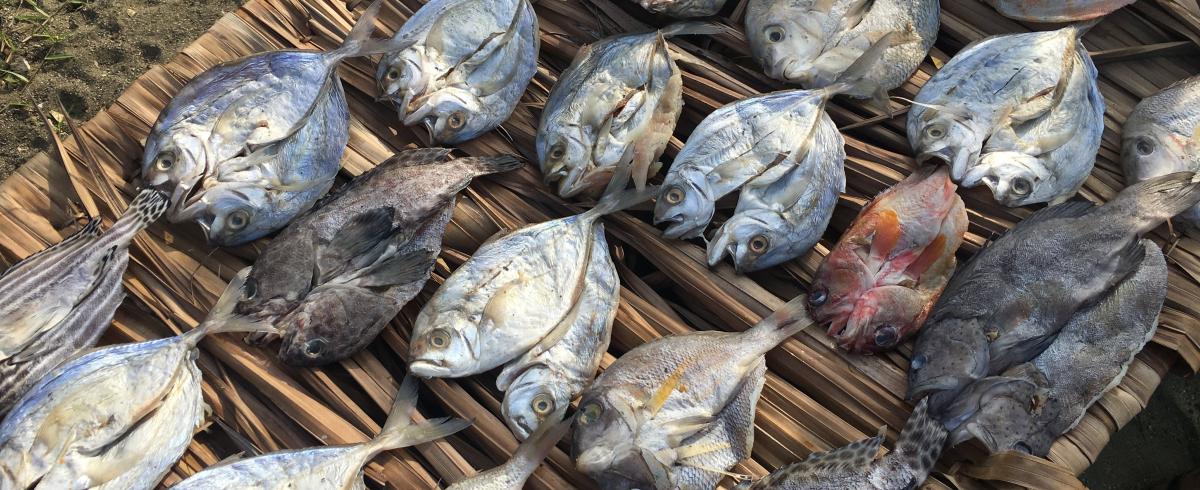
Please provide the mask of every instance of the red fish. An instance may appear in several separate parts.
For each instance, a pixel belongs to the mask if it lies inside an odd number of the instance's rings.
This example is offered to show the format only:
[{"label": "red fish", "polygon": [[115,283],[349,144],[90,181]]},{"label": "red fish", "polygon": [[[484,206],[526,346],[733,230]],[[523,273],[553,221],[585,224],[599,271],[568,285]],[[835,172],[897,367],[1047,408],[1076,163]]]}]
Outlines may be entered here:
[{"label": "red fish", "polygon": [[968,223],[966,209],[945,167],[920,169],[895,186],[885,191],[864,208],[851,226],[819,267],[808,298],[816,322],[829,324],[828,333],[835,338],[841,347],[853,352],[870,353],[891,348],[918,330],[952,274],[956,263],[954,254],[962,242]]}]

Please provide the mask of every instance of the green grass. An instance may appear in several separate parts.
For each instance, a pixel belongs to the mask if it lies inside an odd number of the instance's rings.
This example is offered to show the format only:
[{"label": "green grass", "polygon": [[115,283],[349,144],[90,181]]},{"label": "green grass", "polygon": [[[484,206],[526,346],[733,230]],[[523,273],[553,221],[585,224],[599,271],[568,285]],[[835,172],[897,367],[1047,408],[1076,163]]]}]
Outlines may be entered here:
[{"label": "green grass", "polygon": [[93,0],[70,0],[44,3],[51,6],[43,7],[30,0],[5,0],[0,3],[0,91],[15,91],[27,86],[45,64],[65,62],[75,58],[70,41],[70,34],[51,27],[51,23],[57,16],[86,7]]}]

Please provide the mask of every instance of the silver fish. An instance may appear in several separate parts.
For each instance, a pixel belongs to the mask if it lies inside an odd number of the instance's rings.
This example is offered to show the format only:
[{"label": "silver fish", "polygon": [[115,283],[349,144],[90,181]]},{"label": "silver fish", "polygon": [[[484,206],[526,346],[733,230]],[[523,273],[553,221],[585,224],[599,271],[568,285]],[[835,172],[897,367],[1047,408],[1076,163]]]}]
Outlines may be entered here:
[{"label": "silver fish", "polygon": [[918,404],[901,432],[895,450],[878,459],[877,454],[886,434],[886,427],[882,427],[878,435],[829,451],[814,453],[803,461],[785,466],[757,481],[740,483],[734,490],[827,490],[850,489],[902,490],[917,488],[925,480],[942,451],[947,432],[936,419],[929,415],[927,401]]},{"label": "silver fish", "polygon": [[0,488],[76,489],[77,488],[121,489],[153,489],[186,449],[204,416],[200,371],[195,363],[198,343],[205,335],[220,332],[259,330],[268,328],[231,315],[234,302],[248,271],[244,269],[223,294],[209,319],[192,331],[176,337],[102,348],[61,364],[24,395],[0,425]]},{"label": "silver fish", "polygon": [[147,140],[141,169],[144,184],[169,194],[171,203],[168,218],[173,222],[196,220],[203,226],[210,241],[223,247],[243,244],[282,228],[289,220],[310,207],[333,184],[348,137],[349,116],[336,67],[343,59],[386,52],[411,42],[407,37],[384,42],[368,39],[383,1],[377,0],[364,13],[341,47],[327,53],[289,50],[257,54],[215,66],[190,81],[161,112]]},{"label": "silver fish", "polygon": [[[1200,171],[1200,91],[1200,77],[1193,77],[1181,81],[1141,101],[1127,119],[1123,128],[1122,161],[1126,181],[1132,183],[1178,171]],[[1192,235],[1200,235],[1200,205],[1180,214],[1177,222]]]},{"label": "silver fish", "polygon": [[519,358],[507,364],[497,378],[497,388],[505,392],[502,407],[503,418],[514,434],[520,439],[525,439],[547,420],[562,420],[570,404],[594,377],[611,338],[612,326],[619,302],[620,288],[616,270],[609,254],[603,224],[594,226],[593,248],[584,280],[584,288],[573,308],[562,321],[571,323],[561,334],[561,338],[548,336]]},{"label": "silver fish", "polygon": [[1142,240],[1145,257],[1137,270],[1096,304],[1078,312],[1044,351],[1030,362],[1009,369],[999,376],[985,378],[971,385],[953,405],[946,418],[947,426],[954,430],[952,445],[976,437],[993,453],[1014,450],[1045,456],[1056,439],[1076,426],[1090,406],[1122,380],[1129,365],[1154,334],[1167,292],[1167,264],[1161,249],[1150,240]]},{"label": "silver fish", "polygon": [[406,125],[425,124],[435,142],[447,144],[461,143],[496,128],[510,116],[536,72],[540,41],[537,15],[528,0],[434,0],[421,8],[396,34],[397,38],[412,37],[419,40],[406,49],[389,53],[382,59],[377,69],[376,78],[384,97],[392,101]]},{"label": "silver fish", "polygon": [[448,486],[445,490],[522,490],[528,479],[558,442],[570,429],[573,419],[569,418],[541,425],[532,435],[519,446],[509,461],[492,469],[486,470]]},{"label": "silver fish", "polygon": [[708,244],[707,254],[709,265],[714,267],[726,254],[731,257],[737,270],[744,273],[760,270],[797,258],[813,247],[827,228],[840,193],[845,191],[845,175],[843,164],[845,159],[844,140],[834,124],[823,111],[809,140],[809,147],[795,154],[804,156],[802,160],[792,159],[773,167],[747,184],[743,189],[734,215],[719,228]]},{"label": "silver fish", "polygon": [[648,177],[657,172],[657,160],[665,150],[682,109],[682,77],[665,41],[669,37],[688,34],[710,34],[724,31],[720,26],[700,23],[678,23],[655,32],[609,37],[582,48],[571,65],[561,76],[551,92],[542,114],[536,138],[536,150],[543,175],[548,183],[557,183],[558,193],[564,197],[598,193],[606,188],[613,190],[623,189],[631,177],[637,189],[644,188]]},{"label": "silver fish", "polygon": [[685,18],[704,17],[717,14],[725,4],[727,0],[638,0],[639,4],[648,11],[657,14],[663,14],[678,18]]},{"label": "silver fish", "polygon": [[1104,16],[1127,5],[1132,4],[1136,0],[1081,0],[1059,1],[1031,0],[987,0],[995,9],[1004,16],[1018,20],[1042,23],[1061,23],[1088,20]]},{"label": "silver fish", "polygon": [[988,38],[973,44],[957,54],[923,86],[908,114],[907,133],[919,164],[935,159],[950,166],[952,178],[958,183],[977,162],[984,144],[998,128],[1018,125],[1042,117],[1060,102],[1070,78],[1078,53],[1087,52],[1078,39],[1087,26],[1070,26],[1056,31],[1011,34]]},{"label": "silver fish", "polygon": [[868,83],[862,84],[846,94],[858,98],[874,97],[886,102],[886,92],[900,86],[915,72],[934,44],[940,22],[940,0],[881,0],[872,2],[861,0],[751,0],[747,8],[746,33],[755,56],[770,77],[810,88],[824,87],[832,83],[877,40],[887,33],[895,33],[898,39],[885,53],[877,68],[868,75]]},{"label": "silver fish", "polygon": [[328,196],[269,243],[253,267],[246,291],[237,307],[238,313],[272,324],[283,336],[278,356],[289,364],[303,366],[323,365],[349,357],[368,345],[409,300],[422,290],[439,253],[445,228],[452,214],[456,197],[475,177],[519,168],[524,164],[517,158],[507,156],[449,159],[450,149],[433,148],[403,151]]},{"label": "silver fish", "polygon": [[426,443],[449,436],[470,426],[470,421],[447,417],[414,424],[410,418],[417,400],[417,383],[415,377],[407,376],[402,383],[390,413],[379,434],[371,440],[364,443],[281,451],[251,458],[238,460],[210,467],[193,475],[172,487],[179,490],[326,488],[365,490],[362,468],[376,456],[384,451]]},{"label": "silver fish", "polygon": [[527,352],[545,338],[561,338],[571,325],[574,313],[587,284],[589,263],[598,251],[595,232],[601,217],[646,200],[657,188],[649,187],[642,191],[631,190],[607,196],[597,206],[582,214],[529,226],[487,242],[448,278],[419,313],[411,333],[410,371],[422,377],[461,377],[477,374],[500,366]]},{"label": "silver fish", "polygon": [[700,237],[712,218],[717,200],[732,192],[774,166],[802,154],[822,121],[830,121],[824,111],[829,95],[822,91],[793,90],[773,93],[743,100],[721,107],[705,118],[694,130],[668,172],[655,206],[655,223],[671,223],[663,233],[668,239]]},{"label": "silver fish", "polygon": [[1105,205],[1093,207],[1089,202],[1070,202],[1050,207],[1031,215],[959,268],[935,305],[917,339],[909,371],[909,400],[931,396],[931,408],[937,415],[971,383],[1030,360],[1039,355],[1080,308],[1094,302],[1129,275],[1144,259],[1145,251],[1138,238],[1173,216],[1200,202],[1200,178],[1189,171],[1152,179],[1127,188]]},{"label": "silver fish", "polygon": [[1043,116],[1016,126],[1001,127],[987,142],[977,166],[970,169],[962,179],[963,187],[974,187],[982,183],[990,188],[997,202],[1012,207],[1048,202],[1052,205],[1063,202],[1075,195],[1091,173],[1104,129],[1105,104],[1097,84],[1098,73],[1088,54],[1077,51],[1072,72],[1060,102]]},{"label": "silver fish", "polygon": [[[753,407],[763,380],[765,353],[811,324],[804,317],[804,298],[800,296],[746,332],[703,331],[661,338],[631,349],[600,374],[582,396],[572,445],[577,468],[607,488],[704,488],[697,480],[717,481],[735,462],[729,455],[744,455],[752,441]],[[719,465],[694,459],[723,449],[735,452],[721,454]],[[739,412],[739,417],[726,418],[732,412]],[[702,470],[706,475],[682,468]]]},{"label": "silver fish", "polygon": [[143,190],[129,205],[126,211],[108,231],[100,231],[100,219],[94,219],[70,237],[13,265],[0,278],[0,418],[4,415],[30,387],[61,362],[94,345],[110,323],[125,294],[121,283],[128,261],[128,248],[135,235],[165,213],[167,198],[157,191]]}]

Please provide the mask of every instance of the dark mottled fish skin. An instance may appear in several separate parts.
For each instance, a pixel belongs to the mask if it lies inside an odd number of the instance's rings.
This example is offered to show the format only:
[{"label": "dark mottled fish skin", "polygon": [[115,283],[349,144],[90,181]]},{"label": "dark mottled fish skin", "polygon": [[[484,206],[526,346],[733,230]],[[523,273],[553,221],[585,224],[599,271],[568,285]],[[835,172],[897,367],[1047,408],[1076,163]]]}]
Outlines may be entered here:
[{"label": "dark mottled fish skin", "polygon": [[972,384],[952,406],[943,420],[953,432],[952,444],[978,437],[992,453],[1014,450],[1045,456],[1054,440],[1076,426],[1091,405],[1122,380],[1129,365],[1154,334],[1167,292],[1168,268],[1164,255],[1154,242],[1142,240],[1146,255],[1138,269],[1097,303],[1077,313],[1048,347],[1032,361],[1009,369],[1000,376],[989,377]]},{"label": "dark mottled fish skin", "polygon": [[[95,220],[67,239],[12,266],[0,279],[0,309],[6,322],[0,332],[0,344],[8,344],[11,339],[22,345],[17,351],[0,355],[0,418],[36,382],[57,365],[77,353],[94,345],[107,327],[125,295],[121,281],[128,262],[128,248],[135,235],[162,215],[166,208],[166,196],[154,191],[143,191],[131,204],[122,217],[106,232],[100,232],[100,220]],[[34,312],[21,308],[21,304],[44,308],[48,293],[63,300],[57,306],[63,310],[60,321],[30,327],[36,332],[23,341],[12,338],[14,324],[24,321],[38,321],[30,318]]]},{"label": "dark mottled fish skin", "polygon": [[1072,202],[1047,208],[1021,221],[1015,228],[981,251],[957,272],[936,304],[916,343],[909,371],[909,399],[914,400],[930,395],[933,413],[940,413],[962,390],[975,381],[1030,360],[1042,352],[1078,310],[1094,302],[1138,267],[1146,253],[1137,239],[1171,217],[1200,202],[1200,185],[1195,173],[1181,172],[1145,181],[1123,190],[1111,201],[1097,208],[1086,202]]},{"label": "dark mottled fish skin", "polygon": [[292,365],[324,365],[352,355],[369,343],[409,300],[421,290],[440,251],[442,237],[458,193],[477,176],[517,169],[523,164],[511,156],[448,159],[451,150],[436,148],[403,151],[325,198],[272,241],[256,262],[236,312],[273,323],[284,336],[279,357]]},{"label": "dark mottled fish skin", "polygon": [[921,401],[902,430],[895,449],[877,460],[876,455],[884,440],[885,428],[876,436],[837,449],[812,454],[803,461],[786,466],[755,482],[742,482],[735,490],[829,490],[852,489],[903,490],[917,488],[927,477],[942,452],[947,433],[938,421],[929,415],[927,401]]}]

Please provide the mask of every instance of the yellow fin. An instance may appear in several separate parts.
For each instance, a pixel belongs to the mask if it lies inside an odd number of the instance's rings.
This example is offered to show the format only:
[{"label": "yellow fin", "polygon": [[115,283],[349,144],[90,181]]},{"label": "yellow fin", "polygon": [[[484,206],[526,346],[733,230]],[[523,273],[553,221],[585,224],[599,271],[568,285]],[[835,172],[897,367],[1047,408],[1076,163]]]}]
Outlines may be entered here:
[{"label": "yellow fin", "polygon": [[650,400],[647,406],[649,408],[651,419],[662,409],[671,394],[681,387],[683,374],[689,363],[685,362],[680,364],[675,369],[664,381],[657,391]]}]

